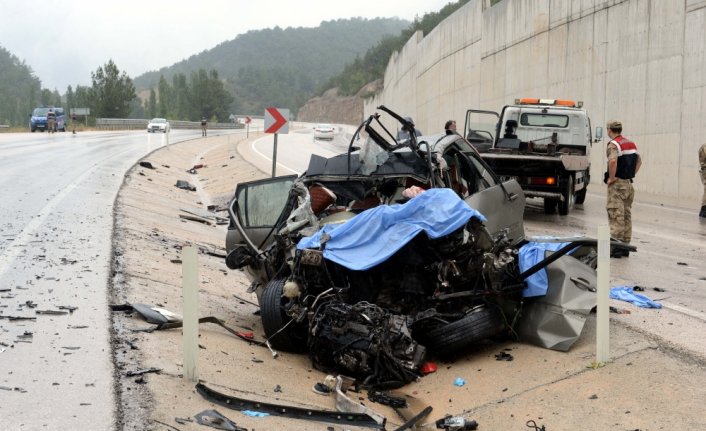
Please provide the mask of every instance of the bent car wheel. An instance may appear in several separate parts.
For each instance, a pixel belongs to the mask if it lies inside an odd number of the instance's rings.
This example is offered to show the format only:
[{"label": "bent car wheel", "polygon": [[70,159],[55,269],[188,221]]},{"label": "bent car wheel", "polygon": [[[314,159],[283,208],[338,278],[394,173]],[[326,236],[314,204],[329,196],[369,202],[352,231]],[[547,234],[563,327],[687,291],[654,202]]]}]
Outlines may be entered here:
[{"label": "bent car wheel", "polygon": [[290,323],[291,319],[285,312],[283,308],[285,301],[282,295],[286,278],[275,278],[267,284],[262,294],[261,301],[261,315],[264,331],[274,349],[292,352],[301,352],[306,350],[307,342],[307,328],[302,325],[295,322]]},{"label": "bent car wheel", "polygon": [[452,353],[468,347],[483,340],[499,334],[506,327],[498,310],[494,308],[487,308],[485,306],[474,310],[462,318],[442,326],[431,329],[424,334],[425,344],[429,353],[440,355],[444,355]]}]

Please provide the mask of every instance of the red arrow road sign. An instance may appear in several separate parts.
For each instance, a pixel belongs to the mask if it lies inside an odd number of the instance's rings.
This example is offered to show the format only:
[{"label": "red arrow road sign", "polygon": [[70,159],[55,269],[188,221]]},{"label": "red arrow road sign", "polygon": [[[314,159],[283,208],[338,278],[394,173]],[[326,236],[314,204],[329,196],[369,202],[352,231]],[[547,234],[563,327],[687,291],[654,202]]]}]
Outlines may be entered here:
[{"label": "red arrow road sign", "polygon": [[265,111],[264,126],[266,133],[277,133],[284,134],[288,133],[288,126],[289,110],[272,107],[268,107]]},{"label": "red arrow road sign", "polygon": [[250,124],[251,122],[251,118],[250,116],[246,116],[245,118],[245,122],[246,124]]}]

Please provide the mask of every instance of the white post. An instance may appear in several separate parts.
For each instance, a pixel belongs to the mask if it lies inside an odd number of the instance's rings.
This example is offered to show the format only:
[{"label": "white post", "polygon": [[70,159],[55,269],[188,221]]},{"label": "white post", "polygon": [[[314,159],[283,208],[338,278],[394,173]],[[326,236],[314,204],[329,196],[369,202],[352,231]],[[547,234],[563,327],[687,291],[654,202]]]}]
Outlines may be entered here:
[{"label": "white post", "polygon": [[198,381],[197,361],[198,363],[198,261],[196,248],[192,247],[184,247],[182,254],[183,296],[183,366],[184,370],[183,375],[185,379],[194,382]]},{"label": "white post", "polygon": [[597,277],[597,312],[596,335],[596,362],[601,363],[606,363],[609,359],[609,291],[610,269],[610,240],[609,227],[605,225],[598,226],[598,254]]}]

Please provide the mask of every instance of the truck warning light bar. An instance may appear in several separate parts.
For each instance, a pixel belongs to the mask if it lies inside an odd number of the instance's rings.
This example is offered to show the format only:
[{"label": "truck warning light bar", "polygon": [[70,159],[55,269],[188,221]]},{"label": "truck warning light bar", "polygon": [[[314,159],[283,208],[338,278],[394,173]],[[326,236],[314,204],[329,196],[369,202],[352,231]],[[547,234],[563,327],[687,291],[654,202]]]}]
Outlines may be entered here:
[{"label": "truck warning light bar", "polygon": [[563,106],[580,108],[583,106],[583,102],[581,101],[576,102],[572,100],[560,99],[551,99],[529,98],[521,98],[519,99],[515,99],[515,104],[524,105],[524,104],[541,105]]}]

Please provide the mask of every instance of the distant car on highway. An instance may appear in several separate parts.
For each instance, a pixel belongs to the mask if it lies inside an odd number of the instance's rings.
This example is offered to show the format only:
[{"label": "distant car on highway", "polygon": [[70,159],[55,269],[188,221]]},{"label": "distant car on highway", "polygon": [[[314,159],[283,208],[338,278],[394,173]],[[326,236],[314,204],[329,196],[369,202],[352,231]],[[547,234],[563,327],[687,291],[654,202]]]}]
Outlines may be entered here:
[{"label": "distant car on highway", "polygon": [[320,139],[333,140],[334,136],[335,129],[333,125],[329,124],[317,124],[314,128],[314,139]]},{"label": "distant car on highway", "polygon": [[56,119],[54,125],[54,131],[66,131],[66,117],[63,108],[47,107],[39,107],[34,109],[30,117],[30,122],[29,124],[31,132],[35,132],[37,130],[44,131],[48,128],[47,115],[49,109],[52,109],[56,115]]},{"label": "distant car on highway", "polygon": [[154,118],[147,124],[147,133],[154,133],[158,132],[167,133],[170,131],[170,124],[166,119],[162,118]]}]

